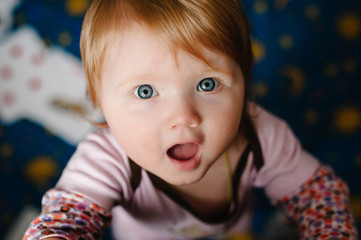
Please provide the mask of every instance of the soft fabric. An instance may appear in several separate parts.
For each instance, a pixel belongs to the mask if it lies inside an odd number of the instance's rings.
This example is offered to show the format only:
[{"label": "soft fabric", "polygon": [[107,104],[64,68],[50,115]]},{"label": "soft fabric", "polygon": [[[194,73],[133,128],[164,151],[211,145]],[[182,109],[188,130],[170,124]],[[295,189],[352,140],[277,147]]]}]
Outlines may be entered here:
[{"label": "soft fabric", "polygon": [[[240,179],[234,179],[239,182],[237,201],[232,203],[228,218],[220,222],[213,222],[202,220],[193,214],[186,207],[179,204],[174,198],[157,187],[144,169],[141,173],[142,177],[139,185],[134,192],[131,185],[131,171],[128,158],[116,141],[109,129],[104,129],[88,136],[86,140],[79,145],[76,152],[70,161],[56,187],[57,191],[52,189],[44,199],[43,214],[38,220],[46,222],[48,215],[59,211],[58,201],[48,201],[55,195],[62,199],[72,199],[72,194],[76,194],[102,209],[94,216],[103,216],[107,219],[111,210],[113,217],[115,239],[167,239],[172,238],[185,239],[209,236],[220,236],[224,234],[234,234],[248,230],[251,222],[251,214],[249,206],[249,190],[253,187],[263,187],[272,204],[282,200],[286,207],[292,203],[284,199],[285,196],[291,196],[301,189],[314,187],[307,182],[320,166],[319,162],[312,156],[303,150],[299,142],[285,122],[280,120],[261,108],[252,104],[250,108],[251,116],[254,121],[261,146],[264,159],[264,166],[258,172],[253,166],[253,153],[248,156],[247,164]],[[50,223],[48,231],[52,232],[51,228],[63,223],[75,223],[72,221],[68,222],[68,216],[63,214],[61,220],[54,224]],[[34,235],[25,239],[34,239],[37,234],[35,228],[42,223],[36,221],[28,232]],[[106,221],[98,225],[98,231],[106,225]],[[94,212],[93,208],[86,212]],[[328,181],[335,181],[329,177]],[[235,212],[241,213],[239,217]],[[342,198],[347,199],[347,194]],[[347,216],[352,220],[352,215]],[[90,237],[84,239],[94,239]]]},{"label": "soft fabric", "polygon": [[349,199],[349,190],[346,184],[340,178],[336,176],[333,170],[327,166],[322,166],[306,183],[301,186],[295,194],[283,197],[278,203],[286,215],[288,220],[291,224],[295,223],[299,226],[301,239],[337,239],[348,240],[350,239],[357,240],[358,236],[351,210]]}]

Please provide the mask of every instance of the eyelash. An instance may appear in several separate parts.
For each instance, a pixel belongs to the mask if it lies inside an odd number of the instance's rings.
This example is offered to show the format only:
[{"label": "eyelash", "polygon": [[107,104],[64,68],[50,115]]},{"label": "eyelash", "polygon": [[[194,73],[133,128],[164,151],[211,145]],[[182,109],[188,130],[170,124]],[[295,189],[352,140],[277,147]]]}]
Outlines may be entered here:
[{"label": "eyelash", "polygon": [[[220,85],[219,81],[218,81],[213,78],[205,78],[203,79],[199,82],[199,83],[197,87],[197,90],[201,92],[210,92],[216,90],[219,86]],[[209,86],[210,83],[205,81],[209,81],[210,79],[212,82],[211,84],[214,86]],[[209,90],[205,90],[204,87],[207,88],[211,87],[211,89]],[[204,85],[202,89],[202,83],[207,84],[208,84],[208,86]]]},{"label": "eyelash", "polygon": [[[151,85],[145,84],[143,85],[141,85],[136,88],[133,93],[134,93],[135,96],[141,99],[148,99],[154,97],[158,95],[158,93]],[[146,94],[148,94],[148,90],[149,91],[151,95],[148,97],[142,97],[139,95],[143,94],[143,96]],[[141,93],[142,89],[147,92],[142,92]]]},{"label": "eyelash", "polygon": [[[152,86],[148,84],[144,84],[137,87],[136,88],[133,92],[133,93],[137,98],[147,100],[145,99],[149,99],[158,95],[158,93]],[[198,83],[197,87],[197,91],[202,92],[210,92],[216,90],[219,86],[220,85],[219,81],[214,79],[215,78],[204,78]],[[206,85],[201,86],[202,83]],[[208,82],[211,80],[213,82]]]}]

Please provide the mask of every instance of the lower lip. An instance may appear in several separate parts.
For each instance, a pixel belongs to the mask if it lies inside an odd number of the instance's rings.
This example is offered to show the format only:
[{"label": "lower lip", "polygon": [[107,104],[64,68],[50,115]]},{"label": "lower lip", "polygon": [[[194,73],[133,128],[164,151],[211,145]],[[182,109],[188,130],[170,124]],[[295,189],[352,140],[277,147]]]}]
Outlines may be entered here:
[{"label": "lower lip", "polygon": [[195,156],[190,159],[186,160],[180,160],[174,159],[168,156],[173,166],[177,169],[183,171],[190,171],[195,169],[199,165],[200,159],[200,155],[198,152]]}]

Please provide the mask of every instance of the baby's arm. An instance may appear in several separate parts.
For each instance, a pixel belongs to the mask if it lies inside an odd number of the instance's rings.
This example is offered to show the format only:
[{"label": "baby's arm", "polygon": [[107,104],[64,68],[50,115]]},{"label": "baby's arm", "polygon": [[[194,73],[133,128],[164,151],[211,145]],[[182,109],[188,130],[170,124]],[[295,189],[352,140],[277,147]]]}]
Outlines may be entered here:
[{"label": "baby's arm", "polygon": [[331,168],[326,166],[321,166],[315,174],[304,184],[301,187],[295,195],[290,195],[283,198],[278,203],[286,214],[287,218],[298,225],[300,230],[301,239],[347,239],[358,240],[357,232],[351,210],[349,199],[349,192],[345,183],[339,178],[335,174]]},{"label": "baby's arm", "polygon": [[42,204],[43,204],[42,214],[32,222],[30,227],[25,234],[23,240],[47,239],[69,239],[73,240],[80,239],[100,239],[104,228],[110,223],[111,217],[109,213],[105,211],[99,206],[91,202],[79,195],[68,193],[60,190],[52,189],[44,196]]},{"label": "baby's arm", "polygon": [[267,195],[270,199],[272,203],[278,203],[284,211],[288,219],[291,220],[299,226],[302,239],[357,239],[357,234],[349,202],[349,193],[346,184],[339,178],[335,174],[331,168],[323,165],[314,157],[302,149],[302,146],[286,122],[283,121],[266,111],[258,107],[256,110],[255,124],[261,145],[264,159],[264,165],[257,174],[254,181],[254,186],[264,188]]},{"label": "baby's arm", "polygon": [[24,238],[24,240],[46,239],[50,237],[61,237],[72,240],[79,239],[79,235],[86,239],[99,239],[102,231],[110,222],[111,217],[110,212],[114,205],[130,199],[132,192],[130,181],[130,172],[128,160],[125,154],[120,148],[108,129],[103,129],[87,136],[87,138],[79,144],[76,151],[68,163],[62,174],[55,188],[47,192],[44,197],[42,203],[42,213],[38,218],[33,221]]}]

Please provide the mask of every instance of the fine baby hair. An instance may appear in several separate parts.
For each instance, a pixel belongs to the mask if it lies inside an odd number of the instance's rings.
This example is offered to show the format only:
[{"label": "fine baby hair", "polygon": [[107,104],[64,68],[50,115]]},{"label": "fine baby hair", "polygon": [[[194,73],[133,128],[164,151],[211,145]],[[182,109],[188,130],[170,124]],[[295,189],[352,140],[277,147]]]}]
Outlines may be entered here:
[{"label": "fine baby hair", "polygon": [[81,55],[87,80],[87,90],[94,107],[99,108],[105,120],[95,132],[89,134],[78,146],[63,172],[56,186],[45,193],[42,202],[42,213],[31,224],[24,236],[24,240],[46,239],[100,239],[105,228],[111,225],[114,239],[242,239],[251,228],[252,219],[251,188],[262,188],[272,204],[278,206],[290,222],[297,226],[301,239],[325,239],[335,237],[339,239],[358,239],[350,205],[347,185],[334,173],[331,167],[323,164],[302,148],[300,143],[286,122],[273,115],[251,101],[251,89],[253,57],[251,47],[251,27],[239,1],[235,0],[92,0],[85,16],[80,41]]},{"label": "fine baby hair", "polygon": [[242,9],[236,0],[219,1],[197,0],[185,0],[177,1],[159,0],[155,1],[139,0],[111,0],[107,1],[93,0],[84,19],[81,37],[81,55],[88,82],[88,92],[94,105],[98,106],[97,91],[102,74],[102,68],[106,52],[116,39],[122,38],[135,22],[143,25],[157,35],[162,42],[171,49],[181,48],[203,61],[207,61],[198,48],[200,44],[226,55],[235,60],[241,68],[247,86],[251,86],[251,75],[253,60],[251,49],[250,31],[251,27]]}]

